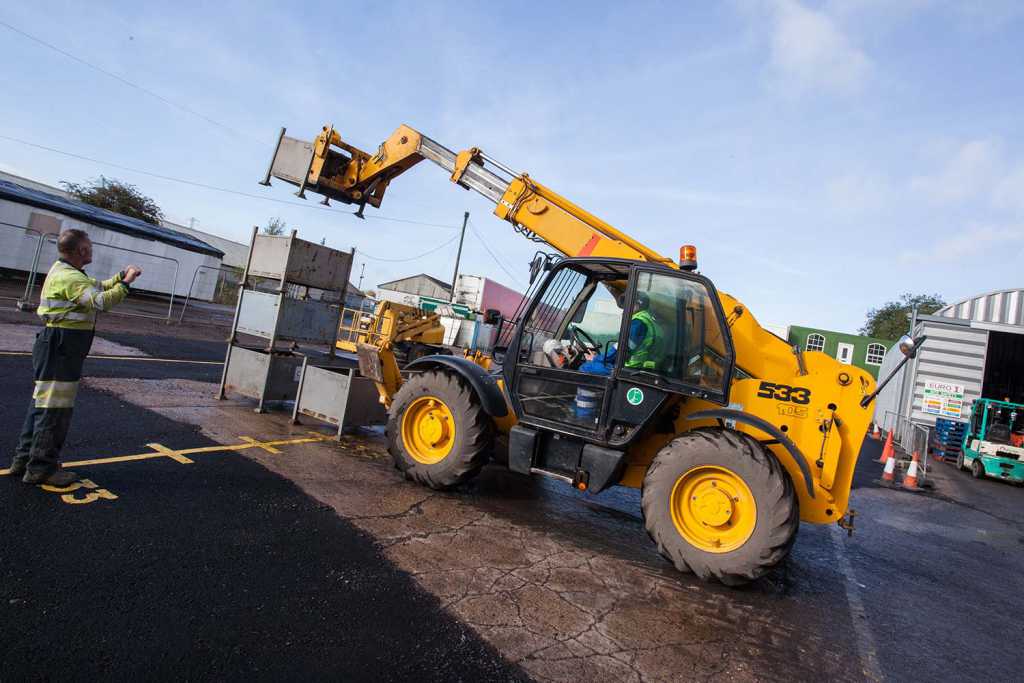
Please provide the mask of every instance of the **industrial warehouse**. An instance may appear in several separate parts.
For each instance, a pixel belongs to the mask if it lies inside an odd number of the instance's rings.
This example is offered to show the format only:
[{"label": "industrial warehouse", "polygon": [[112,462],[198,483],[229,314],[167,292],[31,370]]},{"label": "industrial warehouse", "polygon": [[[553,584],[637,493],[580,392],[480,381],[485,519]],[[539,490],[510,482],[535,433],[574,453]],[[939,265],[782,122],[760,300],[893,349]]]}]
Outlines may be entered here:
[{"label": "industrial warehouse", "polygon": [[[7,523],[0,554],[0,681],[79,679],[433,681],[1017,681],[1021,659],[1008,641],[1024,608],[1024,301],[1019,264],[1024,252],[1024,141],[1018,121],[1024,12],[951,3],[762,2],[691,5],[564,3],[510,8],[467,3],[336,5],[207,7],[111,4],[13,7],[0,15],[6,98],[0,98],[0,420],[8,439],[0,473]],[[343,27],[344,40],[325,39],[326,24]]]},{"label": "industrial warehouse", "polygon": [[[912,337],[927,337],[915,359],[895,375],[892,384],[879,396],[876,414],[904,415],[914,422],[934,425],[936,417],[967,419],[974,400],[988,398],[1024,404],[1024,301],[1024,290],[1014,289],[982,294],[944,307],[930,315],[919,315],[914,322]],[[881,375],[895,367],[901,359],[898,349],[891,349],[881,365]],[[940,400],[931,399],[932,389],[939,385],[947,385],[951,395]]]}]

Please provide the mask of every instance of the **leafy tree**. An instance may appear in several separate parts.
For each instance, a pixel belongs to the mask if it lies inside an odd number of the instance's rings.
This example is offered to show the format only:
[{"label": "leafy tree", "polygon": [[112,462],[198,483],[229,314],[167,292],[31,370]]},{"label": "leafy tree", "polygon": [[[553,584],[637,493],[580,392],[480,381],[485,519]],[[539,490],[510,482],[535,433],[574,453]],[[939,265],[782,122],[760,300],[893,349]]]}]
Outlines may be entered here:
[{"label": "leafy tree", "polygon": [[136,186],[114,179],[108,179],[102,175],[83,184],[61,181],[61,184],[67,192],[80,201],[105,209],[142,220],[155,225],[159,224],[164,215],[159,206],[149,197],[140,192]]},{"label": "leafy tree", "polygon": [[874,308],[868,311],[865,323],[859,332],[864,335],[885,339],[894,340],[909,332],[912,309],[916,307],[919,314],[931,314],[947,304],[939,294],[921,294],[913,295],[905,293],[896,301],[888,301],[879,308]]},{"label": "leafy tree", "polygon": [[278,217],[272,217],[262,229],[265,234],[276,236],[282,235],[285,233],[287,226],[286,222],[282,219]]}]

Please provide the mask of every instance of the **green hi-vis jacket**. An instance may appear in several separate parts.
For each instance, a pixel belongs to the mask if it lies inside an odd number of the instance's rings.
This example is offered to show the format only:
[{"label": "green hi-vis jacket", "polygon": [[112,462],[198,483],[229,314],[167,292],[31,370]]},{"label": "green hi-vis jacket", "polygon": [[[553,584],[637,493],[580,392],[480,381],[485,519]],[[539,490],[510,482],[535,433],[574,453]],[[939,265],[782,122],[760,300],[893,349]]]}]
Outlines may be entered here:
[{"label": "green hi-vis jacket", "polygon": [[97,311],[107,312],[125,299],[129,292],[129,286],[122,281],[124,272],[101,282],[89,276],[83,271],[59,259],[51,268],[45,279],[37,312],[48,327],[82,330],[94,330]]},{"label": "green hi-vis jacket", "polygon": [[651,313],[645,309],[634,314],[631,320],[642,324],[645,330],[644,336],[635,349],[632,350],[628,359],[624,365],[628,368],[656,369],[663,359],[663,339],[657,323]]}]

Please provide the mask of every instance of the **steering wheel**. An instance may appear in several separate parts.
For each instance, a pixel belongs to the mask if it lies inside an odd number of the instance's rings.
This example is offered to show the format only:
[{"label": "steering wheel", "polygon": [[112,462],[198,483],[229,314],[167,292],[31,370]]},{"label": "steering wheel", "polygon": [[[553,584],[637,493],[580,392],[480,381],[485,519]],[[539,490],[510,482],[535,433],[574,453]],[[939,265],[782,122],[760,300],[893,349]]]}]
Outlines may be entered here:
[{"label": "steering wheel", "polygon": [[581,354],[591,353],[595,353],[599,351],[600,347],[588,333],[578,326],[574,325],[570,330],[570,339],[573,345],[577,347]]}]

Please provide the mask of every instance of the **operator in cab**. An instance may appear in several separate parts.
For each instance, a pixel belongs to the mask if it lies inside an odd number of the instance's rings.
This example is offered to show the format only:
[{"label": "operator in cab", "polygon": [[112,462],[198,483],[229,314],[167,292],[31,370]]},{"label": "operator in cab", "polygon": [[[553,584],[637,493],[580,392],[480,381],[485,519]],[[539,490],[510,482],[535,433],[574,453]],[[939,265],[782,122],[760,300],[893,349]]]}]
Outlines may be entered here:
[{"label": "operator in cab", "polygon": [[[630,324],[628,339],[628,354],[624,367],[639,369],[655,369],[662,358],[664,335],[656,318],[651,310],[649,294],[638,291]],[[610,375],[615,364],[617,355],[617,345],[611,345],[605,353],[596,352],[588,355],[588,360],[579,367],[580,371],[592,374]]]}]

